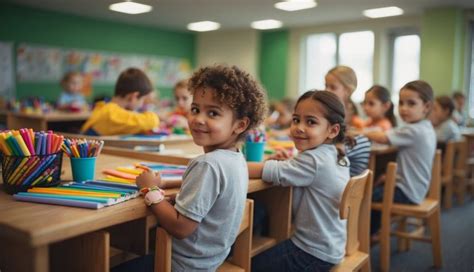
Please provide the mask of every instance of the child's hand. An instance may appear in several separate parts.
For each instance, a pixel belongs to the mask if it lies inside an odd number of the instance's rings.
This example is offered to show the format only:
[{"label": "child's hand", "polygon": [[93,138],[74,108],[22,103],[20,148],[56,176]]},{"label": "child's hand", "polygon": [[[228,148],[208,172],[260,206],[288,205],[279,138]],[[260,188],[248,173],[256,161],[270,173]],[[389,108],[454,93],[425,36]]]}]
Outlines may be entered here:
[{"label": "child's hand", "polygon": [[149,171],[145,171],[139,175],[136,179],[136,183],[138,188],[140,189],[145,188],[150,188],[156,186],[160,187],[162,182],[161,181],[161,177],[159,173],[151,172]]},{"label": "child's hand", "polygon": [[284,149],[280,149],[276,150],[276,153],[268,157],[268,160],[286,160],[291,158],[291,157],[288,151]]}]

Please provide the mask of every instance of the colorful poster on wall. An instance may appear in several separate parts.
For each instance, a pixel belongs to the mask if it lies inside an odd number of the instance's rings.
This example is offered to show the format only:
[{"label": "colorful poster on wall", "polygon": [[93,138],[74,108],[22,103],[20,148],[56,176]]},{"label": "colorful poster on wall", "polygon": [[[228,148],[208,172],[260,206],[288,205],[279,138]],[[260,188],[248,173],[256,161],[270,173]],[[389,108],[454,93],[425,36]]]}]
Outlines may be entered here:
[{"label": "colorful poster on wall", "polygon": [[13,51],[13,44],[9,42],[0,42],[0,97],[6,100],[13,98],[15,93],[14,69],[14,65],[13,60],[14,62]]},{"label": "colorful poster on wall", "polygon": [[129,67],[136,67],[144,70],[157,87],[171,87],[179,80],[190,76],[191,72],[191,66],[189,60],[180,58],[144,55],[137,55],[118,53],[92,51],[76,49],[68,49],[24,44],[20,44],[17,48],[17,68],[16,73],[18,82],[58,82],[64,73],[71,71],[78,71],[91,78],[94,84],[108,84],[113,85],[121,71]]}]

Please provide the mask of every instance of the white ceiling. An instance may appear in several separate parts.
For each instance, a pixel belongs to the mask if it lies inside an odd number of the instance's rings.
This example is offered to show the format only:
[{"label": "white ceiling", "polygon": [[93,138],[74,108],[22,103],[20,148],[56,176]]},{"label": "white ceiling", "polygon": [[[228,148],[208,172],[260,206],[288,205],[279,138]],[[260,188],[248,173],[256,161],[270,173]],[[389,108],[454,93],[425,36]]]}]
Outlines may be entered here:
[{"label": "white ceiling", "polygon": [[157,27],[176,30],[186,30],[186,25],[191,22],[209,20],[221,23],[221,29],[247,29],[252,21],[266,19],[274,19],[281,20],[285,27],[292,27],[310,25],[317,25],[358,20],[365,18],[361,14],[364,9],[395,5],[405,10],[406,15],[420,14],[426,8],[449,6],[456,6],[466,8],[474,8],[474,0],[317,0],[318,6],[312,9],[290,12],[279,10],[273,7],[276,0],[136,0],[136,2],[153,5],[153,12],[137,15],[122,14],[108,10],[108,6],[121,0],[0,0],[4,2],[10,2],[48,10],[56,11],[90,17]]}]

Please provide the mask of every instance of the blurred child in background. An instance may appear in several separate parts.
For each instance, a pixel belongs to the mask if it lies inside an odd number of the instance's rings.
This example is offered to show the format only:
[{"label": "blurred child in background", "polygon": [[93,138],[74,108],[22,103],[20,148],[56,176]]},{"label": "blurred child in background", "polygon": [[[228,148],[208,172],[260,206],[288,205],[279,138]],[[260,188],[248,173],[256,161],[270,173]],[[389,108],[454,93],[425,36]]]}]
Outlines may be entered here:
[{"label": "blurred child in background", "polygon": [[460,126],[465,126],[466,124],[466,119],[464,115],[465,97],[465,95],[461,92],[455,92],[452,97],[453,97],[455,108],[452,115],[452,119]]},{"label": "blurred child in background", "polygon": [[378,85],[374,85],[366,92],[365,97],[363,108],[365,112],[369,119],[364,125],[365,128],[376,128],[385,131],[397,126],[396,125],[396,119],[394,113],[394,108],[393,104],[390,99],[390,93],[385,87]]},{"label": "blurred child in background", "polygon": [[273,104],[273,110],[270,115],[265,122],[266,127],[270,129],[269,136],[278,138],[283,137],[288,137],[289,133],[289,129],[291,125],[292,121],[292,114],[294,110],[295,104],[295,100],[291,98],[285,98]]},{"label": "blurred child in background", "polygon": [[455,109],[455,105],[452,99],[448,96],[438,96],[435,100],[434,106],[430,118],[435,130],[438,143],[445,143],[451,140],[458,140],[462,137],[459,128],[459,127],[453,119],[452,116]]},{"label": "blurred child in background", "polygon": [[120,74],[115,86],[115,92],[110,102],[101,101],[96,103],[95,107],[86,123],[81,127],[81,132],[88,135],[111,135],[144,133],[150,131],[158,126],[159,122],[158,116],[153,112],[146,112],[142,113],[136,112],[142,107],[144,102],[153,91],[153,87],[151,82],[147,75],[139,69],[135,68],[128,68]]},{"label": "blurred child in background", "polygon": [[57,106],[59,110],[79,111],[83,110],[88,107],[87,103],[82,92],[83,83],[83,79],[81,74],[77,72],[68,72],[62,77],[60,84],[63,90],[57,102]]}]

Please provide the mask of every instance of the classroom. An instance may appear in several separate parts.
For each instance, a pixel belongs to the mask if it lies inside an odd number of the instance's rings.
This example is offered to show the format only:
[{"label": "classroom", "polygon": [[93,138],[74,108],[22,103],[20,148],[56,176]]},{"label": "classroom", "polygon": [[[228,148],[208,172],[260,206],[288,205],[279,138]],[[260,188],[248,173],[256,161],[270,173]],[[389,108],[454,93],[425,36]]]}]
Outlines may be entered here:
[{"label": "classroom", "polygon": [[452,271],[472,271],[474,267],[474,93],[474,0],[355,1],[343,0],[231,0],[209,1],[169,0],[105,0],[101,1],[1,0],[0,7],[0,159],[2,179],[0,183],[0,272],[17,271]]}]

